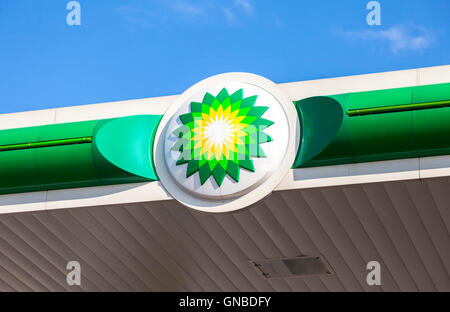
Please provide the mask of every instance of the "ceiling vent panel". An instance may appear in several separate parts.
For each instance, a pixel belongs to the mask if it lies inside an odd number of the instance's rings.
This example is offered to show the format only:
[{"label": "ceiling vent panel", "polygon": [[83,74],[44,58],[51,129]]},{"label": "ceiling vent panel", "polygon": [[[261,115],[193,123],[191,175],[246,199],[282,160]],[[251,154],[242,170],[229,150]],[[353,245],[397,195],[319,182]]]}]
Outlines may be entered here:
[{"label": "ceiling vent panel", "polygon": [[300,277],[323,275],[329,275],[333,274],[331,268],[321,256],[301,256],[303,257],[271,259],[255,260],[250,260],[253,264],[264,277],[269,278]]}]

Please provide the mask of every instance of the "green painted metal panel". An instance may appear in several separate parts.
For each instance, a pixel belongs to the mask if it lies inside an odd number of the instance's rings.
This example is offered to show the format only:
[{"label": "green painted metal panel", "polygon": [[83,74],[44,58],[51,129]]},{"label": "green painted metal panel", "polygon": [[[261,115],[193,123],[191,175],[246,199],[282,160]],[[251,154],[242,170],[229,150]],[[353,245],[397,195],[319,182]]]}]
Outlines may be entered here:
[{"label": "green painted metal panel", "polygon": [[393,159],[417,157],[416,147],[413,140],[412,112],[397,112],[383,115],[371,115],[349,118],[350,138],[352,149],[355,156],[355,162],[366,162]]},{"label": "green painted metal panel", "polygon": [[149,115],[134,116],[110,119],[24,128],[5,130],[0,131],[0,146],[23,144],[30,147],[24,149],[0,150],[0,194],[78,187],[158,180],[154,168],[152,151],[153,142],[161,116]]},{"label": "green painted metal panel", "polygon": [[5,145],[18,144],[38,141],[38,133],[39,127],[32,127],[28,128],[23,128],[3,130],[0,131],[0,145]]},{"label": "green painted metal panel", "polygon": [[37,150],[35,149],[31,149],[27,150],[20,150],[0,152],[0,194],[31,191],[36,189],[34,187],[40,184],[40,179],[38,175]]},{"label": "green painted metal panel", "polygon": [[[352,151],[355,156],[355,162],[365,162],[381,160],[416,157],[417,154],[413,140],[412,117],[412,113],[408,111],[406,112],[397,112],[385,114],[368,115],[348,118],[350,139]],[[397,106],[411,103],[413,87],[353,93],[349,94],[349,110],[354,110],[370,108],[378,108],[390,106]]]},{"label": "green painted metal panel", "polygon": [[421,103],[428,102],[441,101],[450,100],[450,83],[443,84],[439,84],[420,86],[413,88],[413,99],[412,103]]},{"label": "green painted metal panel", "polygon": [[[423,156],[444,155],[450,154],[450,109],[446,103],[450,98],[450,83],[432,85],[344,94],[335,96],[309,98],[295,102],[298,109],[302,130],[309,137],[303,136],[293,168],[386,160]],[[336,120],[330,123],[330,115],[323,103],[327,102],[322,98],[330,98],[329,102],[336,101],[342,107],[343,115],[335,114]],[[342,120],[338,130],[327,125],[321,129],[327,133],[323,134],[317,128],[326,124],[335,124]],[[310,107],[314,107],[314,113],[310,113]],[[364,114],[358,114],[358,110],[364,110]]]},{"label": "green painted metal panel", "polygon": [[403,88],[380,90],[363,92],[353,93],[349,93],[348,110],[370,108],[387,106],[396,105],[407,104],[411,103],[413,87],[406,87],[408,88]]},{"label": "green painted metal panel", "polygon": [[450,154],[450,108],[439,108],[437,109],[417,111],[413,112],[414,132],[414,136],[419,156],[433,156]]},{"label": "green painted metal panel", "polygon": [[34,127],[28,128],[24,128],[24,130],[27,129],[31,131],[34,129],[38,130],[38,141],[42,141],[74,138],[92,136],[95,128],[99,121],[97,119],[92,121],[75,122],[69,123],[57,124],[46,126]]},{"label": "green painted metal panel", "polygon": [[[0,194],[13,193],[82,186],[97,179],[95,172],[92,168],[92,157],[91,144],[74,144],[57,146],[5,151],[0,151]],[[51,140],[68,139],[83,136],[92,136],[94,128],[98,121],[80,122],[23,128],[0,131],[0,145],[4,146],[8,144],[21,143],[27,145],[38,145]]]},{"label": "green painted metal panel", "polygon": [[[429,156],[450,154],[450,108],[442,108],[423,110],[413,112],[414,136],[416,143],[419,156]],[[421,86],[414,88],[413,93],[413,103],[419,103],[437,101],[450,100],[450,83],[446,84],[441,84]]]},{"label": "green painted metal panel", "polygon": [[44,188],[50,189],[56,187],[74,187],[81,186],[87,182],[97,180],[97,176],[94,169],[92,159],[91,144],[76,144],[68,146],[58,146],[47,148],[43,148],[37,149],[37,161],[38,175],[40,178],[40,182]]}]

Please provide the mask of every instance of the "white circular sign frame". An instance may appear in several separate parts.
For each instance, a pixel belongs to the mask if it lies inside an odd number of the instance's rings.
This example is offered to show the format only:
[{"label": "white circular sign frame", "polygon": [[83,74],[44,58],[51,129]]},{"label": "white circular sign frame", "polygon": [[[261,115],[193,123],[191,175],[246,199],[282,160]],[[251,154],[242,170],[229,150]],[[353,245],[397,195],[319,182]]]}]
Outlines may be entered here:
[{"label": "white circular sign frame", "polygon": [[[263,77],[257,75],[246,73],[226,73],[207,78],[194,85],[177,98],[165,113],[161,121],[156,134],[154,147],[155,163],[156,171],[160,181],[165,189],[177,200],[188,207],[205,212],[211,212],[216,213],[233,211],[244,208],[257,202],[272,192],[275,187],[279,184],[286,175],[293,163],[297,152],[299,132],[298,123],[298,119],[294,104],[287,94],[281,90],[281,88],[271,81]],[[256,187],[234,197],[227,197],[214,199],[201,196],[197,196],[179,185],[170,172],[166,162],[165,155],[166,151],[165,144],[167,133],[167,129],[173,117],[187,101],[200,91],[210,87],[233,82],[238,82],[253,85],[271,94],[281,105],[286,115],[288,135],[286,152],[280,163],[280,167],[262,181]],[[270,127],[277,127],[275,124]]]}]

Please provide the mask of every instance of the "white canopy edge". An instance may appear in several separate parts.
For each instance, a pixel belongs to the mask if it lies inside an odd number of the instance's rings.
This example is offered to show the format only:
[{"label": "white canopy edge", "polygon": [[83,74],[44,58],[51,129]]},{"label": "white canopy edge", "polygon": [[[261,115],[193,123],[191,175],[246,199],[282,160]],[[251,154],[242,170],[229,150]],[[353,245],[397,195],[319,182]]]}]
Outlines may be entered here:
[{"label": "white canopy edge", "polygon": [[[282,190],[321,187],[351,184],[380,182],[450,176],[450,156],[431,157],[331,166],[296,169],[290,170],[283,181],[275,190]],[[158,181],[148,183],[141,183],[46,191],[4,195],[0,195],[0,214],[42,210],[96,206],[166,200],[172,199]],[[285,90],[292,100],[298,100],[312,96],[346,93],[433,84],[450,82],[450,65],[396,71],[285,83],[278,85]],[[6,114],[0,115],[0,129],[6,129],[119,117],[140,114],[163,114],[178,95],[112,102]]]}]

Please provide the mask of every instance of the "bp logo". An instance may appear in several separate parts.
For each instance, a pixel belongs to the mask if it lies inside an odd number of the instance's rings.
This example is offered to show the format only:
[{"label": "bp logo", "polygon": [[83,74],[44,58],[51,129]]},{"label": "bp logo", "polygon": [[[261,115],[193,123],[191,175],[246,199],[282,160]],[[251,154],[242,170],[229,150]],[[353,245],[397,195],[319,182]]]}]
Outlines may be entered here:
[{"label": "bp logo", "polygon": [[218,186],[221,186],[226,175],[230,176],[235,182],[239,182],[241,168],[255,172],[253,157],[267,157],[261,145],[274,140],[263,131],[274,123],[262,117],[267,110],[268,106],[256,106],[258,95],[243,97],[243,88],[239,89],[230,95],[225,87],[215,96],[207,91],[200,102],[190,102],[190,112],[178,116],[183,125],[172,132],[178,138],[171,150],[181,152],[176,162],[177,166],[186,164],[186,178],[198,172],[202,186],[212,176]]},{"label": "bp logo", "polygon": [[295,107],[287,95],[276,85],[263,77],[244,73],[231,73],[211,77],[195,85],[176,98],[162,119],[156,135],[157,139],[154,149],[156,170],[160,181],[171,196],[191,208],[211,212],[221,212],[234,210],[250,205],[270,193],[286,175],[294,160],[296,151],[297,121]]}]

